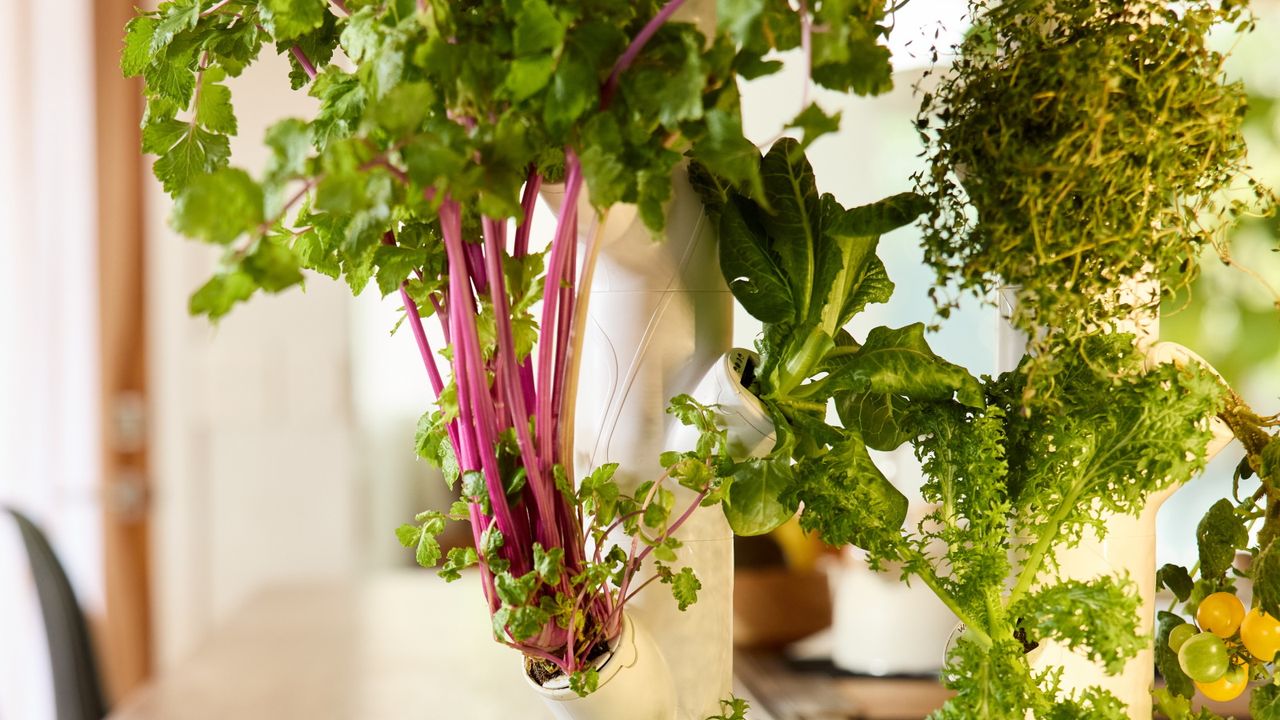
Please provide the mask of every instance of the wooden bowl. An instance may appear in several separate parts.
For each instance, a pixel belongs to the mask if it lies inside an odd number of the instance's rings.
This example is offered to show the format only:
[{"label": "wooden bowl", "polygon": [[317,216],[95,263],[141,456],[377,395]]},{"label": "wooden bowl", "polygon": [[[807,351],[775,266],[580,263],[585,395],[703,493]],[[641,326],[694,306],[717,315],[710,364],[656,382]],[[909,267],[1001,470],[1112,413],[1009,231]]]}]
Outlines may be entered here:
[{"label": "wooden bowl", "polygon": [[832,607],[827,574],[818,570],[796,571],[775,565],[775,567],[740,568],[735,572],[734,589],[734,646],[747,649],[777,649],[829,627],[832,621]]}]

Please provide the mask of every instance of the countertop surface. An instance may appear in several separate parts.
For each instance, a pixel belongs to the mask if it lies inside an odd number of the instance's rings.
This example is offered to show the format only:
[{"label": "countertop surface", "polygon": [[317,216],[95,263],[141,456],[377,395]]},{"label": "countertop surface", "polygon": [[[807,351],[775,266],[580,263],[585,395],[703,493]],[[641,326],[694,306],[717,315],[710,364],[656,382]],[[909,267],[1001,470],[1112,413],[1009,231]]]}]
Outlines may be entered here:
[{"label": "countertop surface", "polygon": [[428,572],[406,571],[376,575],[357,582],[276,586],[252,598],[191,657],[162,674],[113,713],[109,720],[394,720],[461,718],[467,720],[550,719],[541,702],[523,683],[519,654],[492,641],[491,632],[477,577],[471,575],[447,585]]},{"label": "countertop surface", "polygon": [[[446,584],[429,571],[406,570],[374,575],[350,583],[285,584],[262,591],[243,606],[192,655],[161,674],[117,708],[107,720],[547,720],[552,716],[524,683],[519,654],[493,641],[477,575],[467,574],[457,582]],[[751,720],[774,720],[760,706],[750,714]],[[739,685],[739,696],[754,699]]]},{"label": "countertop surface", "polygon": [[[255,596],[219,628],[196,653],[163,673],[120,706],[107,720],[548,720],[551,715],[524,682],[517,653],[492,641],[489,622],[476,575],[448,585],[427,571],[404,570],[370,576],[356,582],[277,585]],[[735,656],[735,691],[753,703],[749,720],[917,720],[946,702],[947,693],[931,678],[874,678],[845,675],[819,661],[794,662],[768,652],[738,652]],[[1244,702],[1217,709],[1240,713]]]}]

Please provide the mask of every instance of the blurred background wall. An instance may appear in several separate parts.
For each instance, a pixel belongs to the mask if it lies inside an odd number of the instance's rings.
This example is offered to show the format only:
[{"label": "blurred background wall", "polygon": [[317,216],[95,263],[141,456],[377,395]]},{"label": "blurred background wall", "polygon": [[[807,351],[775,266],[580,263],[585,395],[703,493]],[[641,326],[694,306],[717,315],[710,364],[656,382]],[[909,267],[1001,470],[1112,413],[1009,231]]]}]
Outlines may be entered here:
[{"label": "blurred background wall", "polygon": [[[98,386],[96,140],[94,123],[93,28],[90,0],[54,0],[39,4],[5,1],[0,29],[0,253],[0,505],[17,505],[44,523],[88,610],[100,617],[104,609],[104,567],[100,553],[103,531],[100,489]],[[42,622],[14,527],[0,521],[0,718],[52,718],[52,700]]]}]

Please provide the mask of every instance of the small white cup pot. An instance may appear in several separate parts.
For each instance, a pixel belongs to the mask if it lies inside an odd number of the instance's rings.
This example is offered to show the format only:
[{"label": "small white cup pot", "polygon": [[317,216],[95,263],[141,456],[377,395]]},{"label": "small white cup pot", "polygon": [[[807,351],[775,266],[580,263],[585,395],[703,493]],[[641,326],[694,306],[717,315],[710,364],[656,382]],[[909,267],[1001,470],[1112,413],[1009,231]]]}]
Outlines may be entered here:
[{"label": "small white cup pot", "polygon": [[611,652],[600,659],[597,668],[599,676],[597,690],[583,698],[568,687],[568,678],[561,674],[543,686],[525,674],[526,683],[541,696],[555,720],[673,720],[676,716],[676,694],[667,664],[649,632],[628,613],[624,613],[622,633],[611,646]]}]

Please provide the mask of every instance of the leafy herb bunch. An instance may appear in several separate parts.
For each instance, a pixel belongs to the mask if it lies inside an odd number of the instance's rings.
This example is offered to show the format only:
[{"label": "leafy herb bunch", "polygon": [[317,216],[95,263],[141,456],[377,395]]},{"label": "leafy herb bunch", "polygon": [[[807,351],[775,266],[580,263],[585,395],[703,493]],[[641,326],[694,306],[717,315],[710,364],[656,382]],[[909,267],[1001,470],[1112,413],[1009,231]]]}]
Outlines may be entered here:
[{"label": "leafy herb bunch", "polygon": [[[649,554],[660,560],[655,578],[670,585],[681,608],[694,601],[700,583],[687,568],[674,571],[675,531],[698,505],[719,502],[733,468],[712,411],[682,396],[670,410],[701,433],[695,449],[663,454],[664,475],[627,496],[612,480],[612,465],[572,477],[571,424],[578,351],[595,242],[578,249],[578,199],[584,191],[598,210],[618,202],[635,202],[649,227],[661,230],[672,171],[689,154],[740,192],[764,201],[757,149],[743,136],[737,81],[778,71],[767,53],[803,47],[811,81],[838,91],[877,92],[889,86],[883,5],[875,0],[821,0],[794,8],[784,0],[721,3],[716,28],[679,21],[684,1],[583,0],[557,4],[539,0],[171,0],[129,22],[122,60],[124,73],[145,78],[144,150],[156,154],[155,173],[175,200],[173,223],[181,233],[224,249],[217,271],[191,298],[190,311],[217,319],[260,290],[272,293],[303,283],[305,270],[344,280],[358,294],[374,279],[382,295],[398,293],[438,403],[419,425],[418,452],[441,467],[465,498],[448,513],[426,512],[396,533],[425,566],[442,561],[436,537],[449,517],[470,522],[475,547],[451,550],[440,573],[452,579],[467,565],[478,564],[497,639],[565,672],[580,694],[595,688],[587,658],[619,633],[621,608],[636,590],[630,579]],[[279,121],[265,135],[272,157],[259,177],[230,166],[230,138],[238,128],[227,79],[242,74],[266,46],[290,58],[289,87],[318,101],[313,115]],[[534,204],[546,182],[563,182],[566,196],[547,250],[529,247]],[[794,121],[811,138],[835,128],[839,120],[811,106]],[[667,482],[678,482],[696,492],[694,503],[680,513]],[[422,319],[437,319],[449,346],[431,348]],[[635,538],[629,549],[608,546],[604,538],[620,526]]]},{"label": "leafy herb bunch", "polygon": [[[1154,306],[1160,298],[1131,298],[1121,293],[1126,280],[1139,277],[1159,281],[1166,294],[1185,287],[1194,276],[1201,247],[1221,240],[1222,230],[1237,216],[1269,201],[1269,193],[1246,175],[1246,146],[1241,130],[1247,101],[1242,85],[1225,81],[1222,54],[1209,47],[1208,33],[1216,27],[1234,22],[1239,33],[1253,28],[1246,1],[1211,0],[1171,3],[1148,0],[974,0],[969,6],[976,23],[934,92],[925,94],[917,122],[930,166],[916,177],[919,190],[935,201],[925,224],[925,255],[942,285],[952,282],[981,294],[1006,285],[1016,289],[1018,304],[1012,321],[1035,338],[1037,351],[1131,316],[1136,306]],[[937,287],[931,292],[945,316],[950,302]],[[1247,183],[1252,195],[1229,192]]]}]

